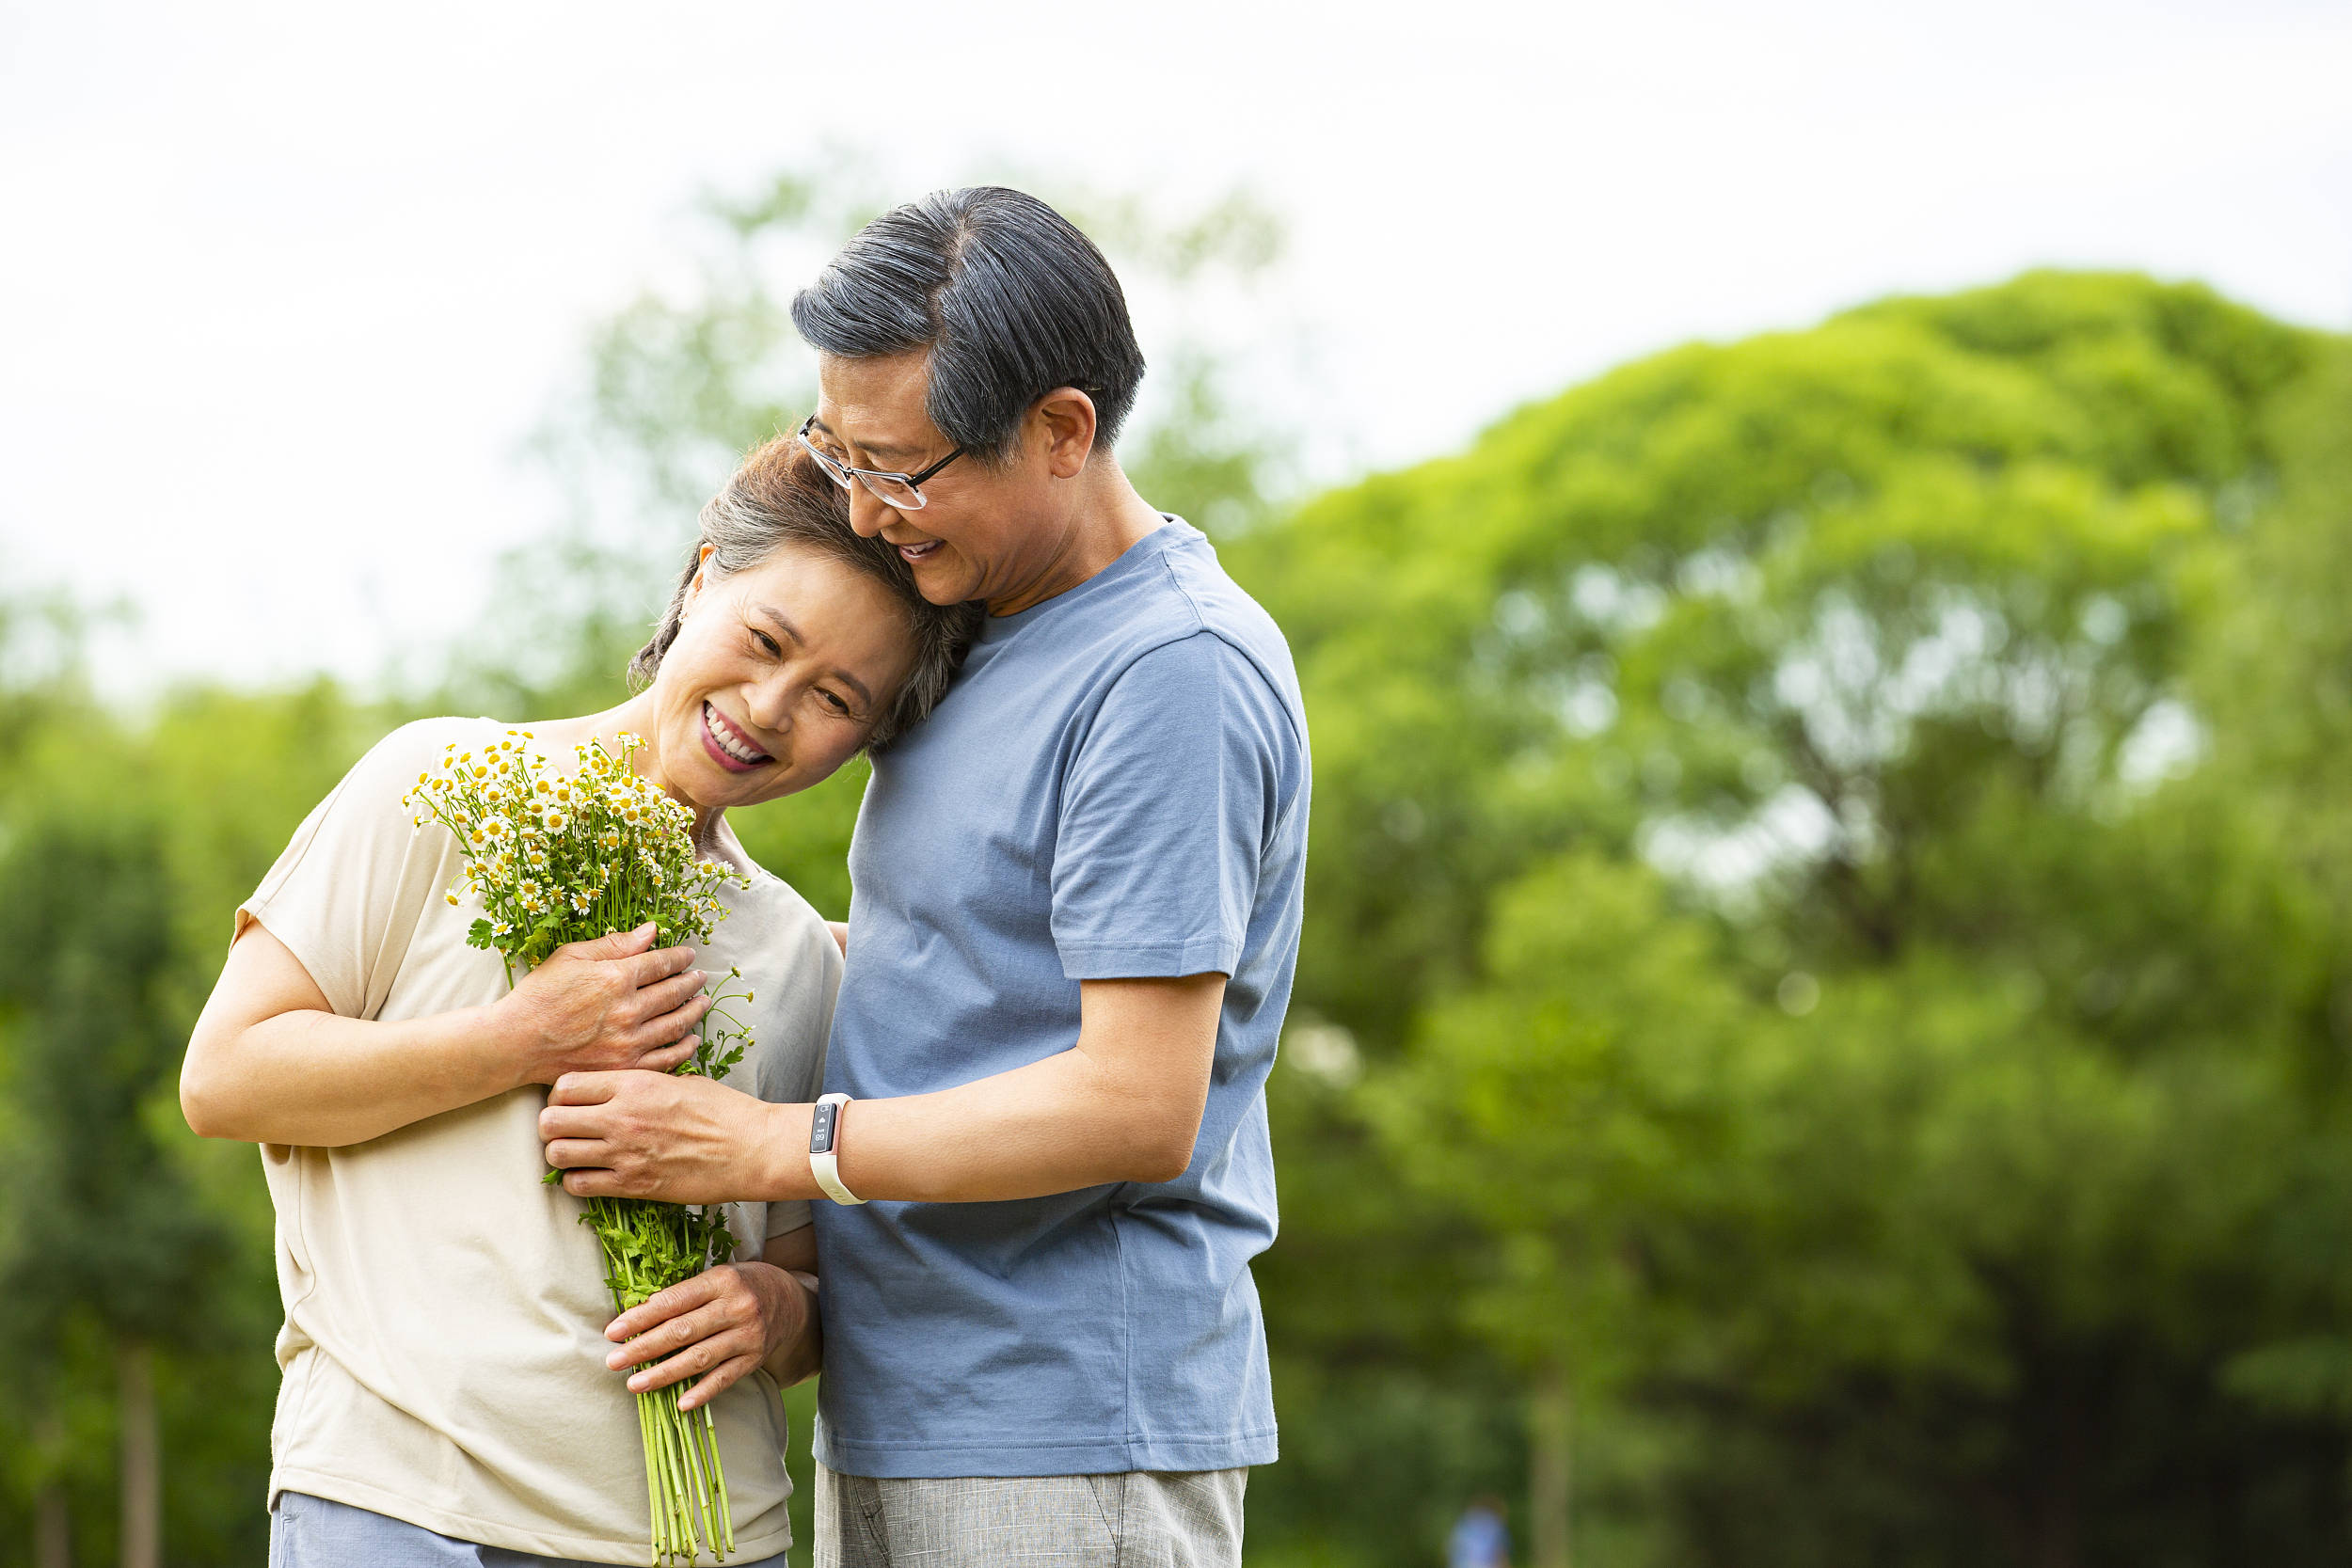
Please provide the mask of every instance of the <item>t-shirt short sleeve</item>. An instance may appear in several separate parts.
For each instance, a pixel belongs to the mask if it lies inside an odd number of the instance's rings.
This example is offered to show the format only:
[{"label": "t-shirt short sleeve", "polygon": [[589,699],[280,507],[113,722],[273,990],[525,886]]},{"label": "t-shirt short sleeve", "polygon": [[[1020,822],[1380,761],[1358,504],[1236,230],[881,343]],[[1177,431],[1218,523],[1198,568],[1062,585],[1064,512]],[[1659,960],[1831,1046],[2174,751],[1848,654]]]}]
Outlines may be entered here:
[{"label": "t-shirt short sleeve", "polygon": [[382,1006],[427,901],[443,894],[447,831],[430,825],[421,832],[402,798],[457,732],[445,721],[405,725],[376,744],[304,820],[254,895],[239,907],[235,935],[256,920],[294,953],[338,1015],[372,1018]]},{"label": "t-shirt short sleeve", "polygon": [[1205,631],[1153,648],[1132,662],[1106,692],[1067,768],[1054,852],[1051,927],[1064,975],[1073,980],[1232,973],[1240,959],[1265,847],[1271,839],[1284,779],[1300,766],[1300,743],[1276,693],[1251,660],[1221,637]]}]

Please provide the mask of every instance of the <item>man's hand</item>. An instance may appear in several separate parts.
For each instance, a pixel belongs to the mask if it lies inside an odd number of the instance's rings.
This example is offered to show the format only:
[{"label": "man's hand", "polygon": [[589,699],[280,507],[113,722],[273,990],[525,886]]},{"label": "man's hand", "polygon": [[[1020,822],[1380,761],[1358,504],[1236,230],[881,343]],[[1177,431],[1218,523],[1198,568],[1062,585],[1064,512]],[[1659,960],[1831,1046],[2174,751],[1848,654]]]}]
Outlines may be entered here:
[{"label": "man's hand", "polygon": [[807,1331],[811,1297],[801,1277],[765,1261],[721,1264],[666,1290],[612,1321],[606,1338],[620,1342],[606,1360],[612,1370],[640,1367],[626,1385],[633,1392],[644,1392],[700,1376],[679,1398],[680,1408],[690,1410],[711,1400]]},{"label": "man's hand", "polygon": [[[791,1148],[791,1129],[781,1125],[781,1116],[796,1108],[771,1104],[708,1079],[633,1070],[568,1073],[557,1081],[538,1124],[548,1164],[567,1172],[562,1185],[576,1196],[627,1196],[691,1204],[802,1196],[801,1185],[778,1182],[779,1150]],[[801,1106],[800,1148],[805,1149],[807,1106]]]}]

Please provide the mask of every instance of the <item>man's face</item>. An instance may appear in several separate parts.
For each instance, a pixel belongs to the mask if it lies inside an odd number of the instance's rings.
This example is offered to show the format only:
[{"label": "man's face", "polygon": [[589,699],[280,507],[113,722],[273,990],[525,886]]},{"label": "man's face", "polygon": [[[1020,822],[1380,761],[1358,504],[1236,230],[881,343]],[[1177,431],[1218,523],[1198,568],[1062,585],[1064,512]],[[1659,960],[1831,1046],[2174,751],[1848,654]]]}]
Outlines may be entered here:
[{"label": "man's face", "polygon": [[[1049,515],[1051,478],[1042,444],[1025,430],[1023,445],[1012,462],[997,467],[975,452],[963,455],[924,483],[925,508],[900,513],[854,482],[848,493],[853,525],[862,535],[880,535],[899,549],[926,600],[943,605],[981,598],[995,611],[1024,608],[1040,583],[1048,578],[1063,543]],[[878,359],[820,356],[817,422],[810,438],[852,467],[913,474],[937,462],[955,449],[926,413],[929,354],[919,351]]]}]

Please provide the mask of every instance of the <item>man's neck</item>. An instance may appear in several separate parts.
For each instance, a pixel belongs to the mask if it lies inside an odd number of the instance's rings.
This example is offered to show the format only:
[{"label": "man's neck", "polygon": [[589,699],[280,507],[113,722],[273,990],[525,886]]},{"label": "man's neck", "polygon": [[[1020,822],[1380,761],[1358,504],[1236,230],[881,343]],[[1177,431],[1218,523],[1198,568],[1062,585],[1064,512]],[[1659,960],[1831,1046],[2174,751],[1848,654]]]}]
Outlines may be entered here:
[{"label": "man's neck", "polygon": [[1073,505],[1077,515],[1061,549],[1027,587],[1003,599],[989,601],[988,611],[993,617],[1016,613],[1045,602],[1086,582],[1112,565],[1133,546],[1163,525],[1166,519],[1139,496],[1114,459],[1106,457],[1089,464]]}]

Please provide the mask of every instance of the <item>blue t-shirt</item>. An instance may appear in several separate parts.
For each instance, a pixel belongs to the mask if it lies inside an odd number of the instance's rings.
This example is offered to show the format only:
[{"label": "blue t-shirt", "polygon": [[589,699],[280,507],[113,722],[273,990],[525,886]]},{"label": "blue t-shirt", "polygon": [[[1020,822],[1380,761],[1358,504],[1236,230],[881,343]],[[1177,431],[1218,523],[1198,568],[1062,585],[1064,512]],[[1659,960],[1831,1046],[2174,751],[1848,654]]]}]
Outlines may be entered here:
[{"label": "blue t-shirt", "polygon": [[1021,1067],[1075,1045],[1082,979],[1229,974],[1205,1112],[1189,1168],[1170,1183],[1104,1185],[1037,1199],[960,1204],[816,1205],[826,1342],[815,1453],[834,1471],[868,1477],[1020,1476],[1221,1468],[1272,1462],[1277,1441],[1262,1317],[1248,1263],[1276,1235],[1276,1197],[1263,1092],[1293,980],[1302,906],[1311,767],[1303,714],[1288,647],[1271,619],[1224,574],[1203,534],[1173,518],[1091,579],[1025,612],[989,620],[957,683],[929,721],[877,760],[851,847],[850,942],[823,1076],[827,1090],[870,1099],[931,1092]]}]

